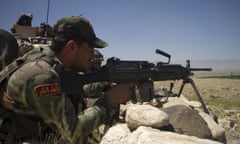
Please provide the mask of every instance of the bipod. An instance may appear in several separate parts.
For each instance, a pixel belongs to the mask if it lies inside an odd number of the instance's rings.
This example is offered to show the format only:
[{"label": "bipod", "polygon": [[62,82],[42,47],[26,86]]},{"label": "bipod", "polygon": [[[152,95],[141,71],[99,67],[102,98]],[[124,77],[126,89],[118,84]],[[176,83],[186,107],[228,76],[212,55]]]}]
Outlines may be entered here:
[{"label": "bipod", "polygon": [[180,88],[178,95],[179,98],[182,93],[184,87],[186,83],[190,83],[192,86],[199,100],[202,105],[203,109],[205,113],[209,114],[209,111],[206,106],[197,88],[194,82],[191,78],[186,78],[188,79],[184,79]]}]

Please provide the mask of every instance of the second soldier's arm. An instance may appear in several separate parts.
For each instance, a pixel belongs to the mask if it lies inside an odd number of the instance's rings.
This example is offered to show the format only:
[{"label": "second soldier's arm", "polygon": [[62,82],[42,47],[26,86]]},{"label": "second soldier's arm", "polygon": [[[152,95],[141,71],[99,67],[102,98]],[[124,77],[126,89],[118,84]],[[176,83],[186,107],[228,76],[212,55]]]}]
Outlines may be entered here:
[{"label": "second soldier's arm", "polygon": [[88,84],[87,84],[83,86],[83,88],[84,96],[88,98],[98,98],[101,93],[106,91],[108,89],[112,87],[113,85],[112,83],[106,82],[96,82]]}]

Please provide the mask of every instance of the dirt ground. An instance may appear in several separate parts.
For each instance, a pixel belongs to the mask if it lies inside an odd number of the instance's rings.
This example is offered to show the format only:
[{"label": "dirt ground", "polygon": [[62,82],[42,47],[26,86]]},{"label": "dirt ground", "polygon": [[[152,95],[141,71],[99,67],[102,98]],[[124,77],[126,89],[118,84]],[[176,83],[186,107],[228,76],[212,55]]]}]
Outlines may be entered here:
[{"label": "dirt ground", "polygon": [[[228,101],[230,101],[235,100],[239,102],[240,100],[240,80],[229,79],[213,78],[194,78],[193,81],[194,81],[197,88],[203,98],[203,99],[207,100],[210,98],[220,98],[225,99]],[[187,83],[184,87],[183,94],[188,97],[192,97],[196,96],[194,91],[190,83]],[[170,81],[165,81],[167,82],[156,82],[156,87],[164,87],[169,88],[170,84]],[[176,81],[175,84],[173,91],[176,92],[179,90],[182,83],[182,81]],[[234,107],[239,110],[240,110],[240,103],[236,103],[236,106],[232,106]]]},{"label": "dirt ground", "polygon": [[[230,122],[229,126],[227,126],[226,130],[226,134],[228,138],[233,139],[237,139],[236,142],[237,140],[240,144],[240,79],[236,79],[216,78],[193,78],[193,79],[198,90],[208,108],[215,113],[220,121],[222,120],[226,120]],[[184,96],[191,100],[198,100],[198,99],[193,89],[189,83],[187,83],[184,88],[183,93]],[[155,88],[163,87],[168,88],[170,87],[170,81],[165,81],[163,82],[155,82]],[[177,94],[179,90],[182,83],[182,81],[177,81],[174,83],[174,87],[173,92]]]}]

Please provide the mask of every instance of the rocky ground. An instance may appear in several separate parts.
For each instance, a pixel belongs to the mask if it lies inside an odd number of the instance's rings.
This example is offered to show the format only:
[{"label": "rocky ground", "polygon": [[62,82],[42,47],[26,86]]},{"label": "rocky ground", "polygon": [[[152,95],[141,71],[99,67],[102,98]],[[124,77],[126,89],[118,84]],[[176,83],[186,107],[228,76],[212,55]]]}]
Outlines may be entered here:
[{"label": "rocky ground", "polygon": [[[219,123],[226,129],[226,137],[228,141],[229,144],[235,144],[240,143],[240,80],[238,79],[215,78],[193,78],[194,81],[207,107],[217,115]],[[197,100],[197,97],[193,89],[190,84],[186,84],[183,91],[183,95],[189,99],[193,100]],[[169,80],[164,82],[156,82],[155,85],[156,88],[160,87],[164,87],[169,88],[170,84]],[[174,87],[173,92],[179,93],[178,92],[182,82],[180,81],[176,81],[174,85]]]}]

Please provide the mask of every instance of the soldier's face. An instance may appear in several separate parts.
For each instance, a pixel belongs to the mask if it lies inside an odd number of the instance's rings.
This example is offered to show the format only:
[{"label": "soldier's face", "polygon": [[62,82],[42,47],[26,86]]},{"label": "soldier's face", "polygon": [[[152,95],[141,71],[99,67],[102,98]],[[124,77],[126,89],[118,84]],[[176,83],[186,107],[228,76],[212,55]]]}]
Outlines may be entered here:
[{"label": "soldier's face", "polygon": [[77,67],[78,71],[86,72],[84,71],[88,70],[88,66],[90,65],[88,65],[90,61],[94,56],[94,48],[89,46],[90,45],[86,42],[83,42],[81,46],[80,45],[78,49],[77,49],[74,62],[76,67]]}]

